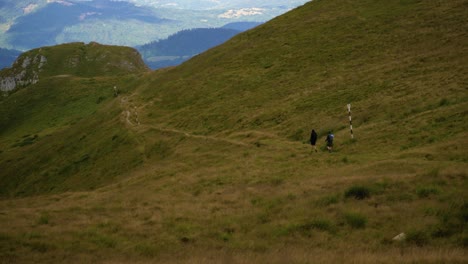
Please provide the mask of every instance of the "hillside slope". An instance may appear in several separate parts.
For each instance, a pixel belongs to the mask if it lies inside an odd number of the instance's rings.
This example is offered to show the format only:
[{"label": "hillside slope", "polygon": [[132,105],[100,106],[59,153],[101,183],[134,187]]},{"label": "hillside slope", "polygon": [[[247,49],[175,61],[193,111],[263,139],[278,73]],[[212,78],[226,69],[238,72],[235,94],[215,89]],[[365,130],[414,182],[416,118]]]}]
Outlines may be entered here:
[{"label": "hillside slope", "polygon": [[[465,0],[439,1],[361,1],[315,0],[191,59],[177,67],[122,76],[49,78],[0,100],[3,113],[17,112],[23,118],[1,130],[0,175],[0,221],[5,224],[0,227],[0,256],[8,262],[25,263],[41,262],[102,263],[204,263],[208,262],[247,263],[466,263],[467,229],[467,93],[467,12]],[[314,153],[307,141],[312,127],[319,132],[319,151]],[[323,140],[329,129],[335,133],[334,153],[326,152]],[[348,103],[352,105],[355,140],[349,136]],[[50,113],[42,109],[51,102],[57,102]],[[392,240],[401,232],[406,238],[402,241]],[[118,86],[121,92],[114,97],[112,86]],[[48,97],[58,93],[61,101]],[[58,92],[46,93],[51,87]]]},{"label": "hillside slope", "polygon": [[[401,135],[414,128],[422,129],[422,124],[407,122],[419,115],[429,115],[435,120],[441,115],[446,118],[445,122],[430,128],[430,133],[436,137],[444,135],[449,125],[460,128],[459,132],[463,132],[463,124],[454,125],[466,105],[466,89],[463,85],[466,81],[465,59],[466,43],[463,2],[453,2],[439,5],[399,4],[392,1],[387,4],[351,3],[325,3],[318,1],[249,32],[236,37],[226,45],[212,50],[165,74],[156,75],[154,82],[158,84],[158,89],[147,89],[143,98],[160,97],[165,104],[160,103],[149,111],[172,111],[154,122],[166,122],[176,127],[204,133],[255,128],[269,128],[287,137],[293,137],[302,129],[301,139],[305,137],[310,128],[342,130],[348,134],[346,104],[353,103],[358,133],[366,133],[365,125],[387,127],[385,134]],[[399,148],[408,142],[406,137],[400,135],[395,143],[371,142],[376,146]],[[310,15],[316,8],[325,14]],[[448,105],[452,113],[448,117],[445,111]],[[182,76],[175,85],[172,80]],[[198,115],[191,115],[196,108]]]},{"label": "hillside slope", "polygon": [[[0,86],[4,95],[0,99],[0,165],[2,169],[0,175],[0,191],[1,195],[16,193],[27,194],[55,190],[62,190],[81,188],[106,180],[105,174],[115,176],[123,171],[121,166],[128,166],[126,161],[117,158],[113,152],[118,152],[128,139],[124,127],[120,122],[120,103],[117,99],[119,94],[125,94],[126,90],[135,82],[137,75],[150,71],[136,50],[126,47],[111,46],[96,44],[71,43],[50,47],[46,47],[26,52],[19,57],[13,67],[0,71]],[[117,160],[119,165],[109,163],[105,172],[100,172],[107,167],[101,163],[98,171],[93,163],[88,161],[91,157],[100,160]],[[126,159],[132,152],[125,149],[121,155]],[[83,180],[87,170],[92,179]],[[10,85],[4,93],[5,84]],[[116,174],[115,168],[120,168]]]}]

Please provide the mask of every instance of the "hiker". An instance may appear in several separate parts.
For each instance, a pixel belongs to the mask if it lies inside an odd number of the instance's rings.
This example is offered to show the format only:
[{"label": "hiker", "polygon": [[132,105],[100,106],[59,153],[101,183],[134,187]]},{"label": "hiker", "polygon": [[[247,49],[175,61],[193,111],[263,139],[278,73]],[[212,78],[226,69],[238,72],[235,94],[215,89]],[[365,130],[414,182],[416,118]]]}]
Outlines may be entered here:
[{"label": "hiker", "polygon": [[334,135],[333,136],[332,131],[329,131],[325,141],[327,142],[327,148],[329,152],[332,152],[333,147],[333,143]]},{"label": "hiker", "polygon": [[316,144],[317,138],[317,134],[314,129],[312,129],[310,137],[310,143],[315,151],[316,153],[317,151]]}]

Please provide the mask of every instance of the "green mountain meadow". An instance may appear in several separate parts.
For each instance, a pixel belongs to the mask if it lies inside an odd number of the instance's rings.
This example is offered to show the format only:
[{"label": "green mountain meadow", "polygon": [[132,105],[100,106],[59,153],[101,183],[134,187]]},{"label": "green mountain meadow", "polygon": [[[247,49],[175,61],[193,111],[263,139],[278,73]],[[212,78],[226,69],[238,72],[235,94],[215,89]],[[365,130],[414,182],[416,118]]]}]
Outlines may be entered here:
[{"label": "green mountain meadow", "polygon": [[[33,50],[29,55],[41,54],[48,59],[37,83],[3,94],[0,101],[0,263],[465,263],[468,241],[468,187],[467,122],[468,2],[464,0],[436,1],[401,0],[379,1],[315,0],[235,37],[225,43],[196,56],[179,66],[150,72],[134,49],[122,47],[75,43]],[[335,134],[334,152],[327,153],[324,140],[329,129]],[[314,152],[308,141],[311,128],[319,132],[318,152]],[[347,104],[351,104],[354,138],[350,137]],[[399,241],[392,238],[402,233],[405,238]],[[0,72],[3,77],[15,68]]]}]

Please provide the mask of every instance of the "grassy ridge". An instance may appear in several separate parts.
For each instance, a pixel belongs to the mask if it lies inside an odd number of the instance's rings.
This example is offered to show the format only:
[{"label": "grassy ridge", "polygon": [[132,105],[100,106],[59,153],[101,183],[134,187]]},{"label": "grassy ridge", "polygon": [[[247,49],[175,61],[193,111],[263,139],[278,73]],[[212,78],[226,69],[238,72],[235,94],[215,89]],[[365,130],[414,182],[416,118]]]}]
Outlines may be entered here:
[{"label": "grassy ridge", "polygon": [[[74,262],[127,262],[200,263],[212,261],[226,262],[303,263],[314,261],[322,263],[358,262],[363,263],[465,262],[467,210],[466,108],[466,1],[321,1],[317,0],[246,33],[237,36],[227,43],[197,56],[180,66],[138,76],[95,78],[92,92],[79,82],[91,82],[90,78],[69,77],[56,87],[73,86],[80,99],[64,107],[55,107],[72,113],[66,118],[58,114],[52,144],[42,139],[49,128],[45,117],[56,111],[24,114],[24,120],[42,120],[31,125],[10,119],[2,138],[1,166],[11,175],[19,170],[17,181],[3,175],[2,195],[42,194],[34,197],[3,198],[0,202],[0,226],[0,256],[10,262],[57,262],[64,259]],[[330,128],[336,135],[335,153],[326,153],[321,141],[318,153],[313,152],[307,142],[310,128],[317,128],[321,140]],[[355,140],[349,139],[346,103],[352,103]],[[31,103],[13,104],[10,97],[1,104],[23,113]],[[111,95],[115,82],[123,91],[117,98]],[[407,239],[400,243],[391,239],[403,231]],[[36,103],[41,107],[50,100],[43,98]],[[21,102],[21,91],[11,95]],[[41,157],[49,157],[49,161],[38,163]]]}]

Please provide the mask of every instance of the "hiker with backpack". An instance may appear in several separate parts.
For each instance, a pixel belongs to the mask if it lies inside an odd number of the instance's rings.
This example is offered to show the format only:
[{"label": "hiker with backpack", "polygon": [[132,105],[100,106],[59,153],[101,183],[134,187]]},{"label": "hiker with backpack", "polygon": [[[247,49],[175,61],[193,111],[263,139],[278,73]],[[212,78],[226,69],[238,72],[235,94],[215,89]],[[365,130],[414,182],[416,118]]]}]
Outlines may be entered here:
[{"label": "hiker with backpack", "polygon": [[315,151],[316,153],[317,151],[316,144],[317,138],[317,134],[314,129],[312,129],[310,137],[310,143],[313,148]]},{"label": "hiker with backpack", "polygon": [[332,132],[333,131],[329,131],[325,141],[327,142],[327,148],[329,152],[332,152],[333,146],[333,142],[334,136]]}]

